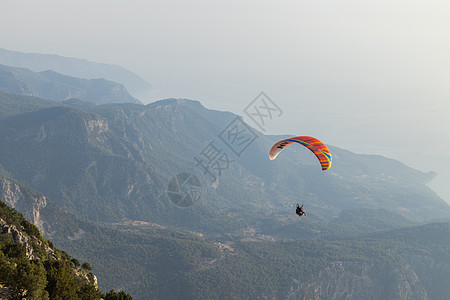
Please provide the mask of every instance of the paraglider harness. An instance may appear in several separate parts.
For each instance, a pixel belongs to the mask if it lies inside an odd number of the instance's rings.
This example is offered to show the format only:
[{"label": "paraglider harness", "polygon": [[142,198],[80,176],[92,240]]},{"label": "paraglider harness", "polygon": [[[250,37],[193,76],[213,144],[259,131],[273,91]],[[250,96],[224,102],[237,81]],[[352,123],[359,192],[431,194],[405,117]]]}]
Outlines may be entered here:
[{"label": "paraglider harness", "polygon": [[302,206],[298,206],[300,205],[297,203],[296,212],[297,216],[298,214],[300,218],[301,216],[305,215],[306,217],[306,213],[303,210],[303,203]]}]

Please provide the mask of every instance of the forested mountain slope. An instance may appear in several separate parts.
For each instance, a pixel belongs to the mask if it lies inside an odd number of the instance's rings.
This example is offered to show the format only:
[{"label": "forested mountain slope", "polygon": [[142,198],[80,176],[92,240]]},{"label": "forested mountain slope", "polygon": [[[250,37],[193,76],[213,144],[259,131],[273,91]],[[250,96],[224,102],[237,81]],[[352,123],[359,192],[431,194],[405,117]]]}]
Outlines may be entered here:
[{"label": "forested mountain slope", "polygon": [[76,259],[71,257],[65,252],[57,249],[51,241],[44,239],[36,226],[29,222],[16,210],[8,206],[0,200],[0,299],[105,299],[117,299],[121,295],[131,299],[131,297],[122,292],[118,294],[113,291],[107,294],[102,294],[97,286],[97,278],[93,275],[91,266],[87,261],[82,264]]},{"label": "forested mountain slope", "polygon": [[[321,239],[307,240],[284,239],[245,233],[230,240],[226,237],[217,239],[161,226],[153,223],[127,220],[113,224],[108,228],[83,220],[70,213],[63,213],[57,208],[50,209],[53,204],[49,198],[17,182],[3,178],[0,196],[8,198],[8,203],[20,208],[38,224],[45,224],[46,228],[53,228],[53,232],[47,232],[55,237],[56,243],[74,254],[80,259],[89,260],[99,278],[99,284],[102,289],[123,289],[138,299],[196,299],[219,298],[260,299],[264,298],[285,299],[444,299],[448,292],[448,265],[450,249],[450,223],[437,223],[413,227],[412,223],[387,211],[374,210],[346,211],[334,223],[317,225],[322,234]],[[399,227],[403,229],[387,230]],[[46,205],[42,205],[44,197]]]}]

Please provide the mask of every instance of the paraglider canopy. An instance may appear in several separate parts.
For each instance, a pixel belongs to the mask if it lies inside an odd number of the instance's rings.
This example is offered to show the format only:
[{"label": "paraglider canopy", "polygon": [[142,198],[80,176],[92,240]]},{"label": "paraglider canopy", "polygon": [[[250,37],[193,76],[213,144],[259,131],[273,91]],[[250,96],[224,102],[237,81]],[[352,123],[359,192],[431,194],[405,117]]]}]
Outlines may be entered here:
[{"label": "paraglider canopy", "polygon": [[294,143],[300,144],[306,147],[315,154],[319,161],[323,170],[328,170],[331,166],[332,160],[332,156],[329,150],[326,145],[319,140],[313,137],[307,136],[299,136],[280,141],[274,144],[271,149],[269,155],[269,160],[274,160],[283,149],[288,146]]}]

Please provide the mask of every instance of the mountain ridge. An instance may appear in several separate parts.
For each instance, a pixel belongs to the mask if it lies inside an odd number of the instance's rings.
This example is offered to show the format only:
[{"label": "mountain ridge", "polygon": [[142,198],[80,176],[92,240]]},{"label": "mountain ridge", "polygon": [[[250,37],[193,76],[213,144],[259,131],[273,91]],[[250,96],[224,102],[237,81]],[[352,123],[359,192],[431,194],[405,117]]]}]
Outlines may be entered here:
[{"label": "mountain ridge", "polygon": [[16,94],[39,97],[57,101],[61,101],[73,98],[77,98],[99,104],[120,102],[140,103],[140,101],[132,97],[128,92],[123,85],[103,79],[82,79],[60,74],[50,70],[37,73],[25,68],[12,67],[4,65],[0,65],[0,91]]},{"label": "mountain ridge", "polygon": [[[327,172],[318,171],[316,159],[301,147],[292,147],[273,162],[267,159],[267,149],[279,138],[255,132],[257,139],[237,158],[219,136],[226,126],[239,117],[231,113],[209,110],[197,102],[170,99],[147,105],[131,104],[114,104],[80,107],[81,101],[73,107],[66,106],[46,108],[5,118],[0,121],[0,140],[4,146],[0,150],[0,164],[18,180],[48,195],[64,208],[87,216],[92,220],[116,221],[125,218],[147,221],[168,225],[180,223],[192,230],[205,229],[234,228],[259,223],[254,216],[255,209],[266,218],[284,219],[296,222],[288,217],[300,195],[311,215],[324,220],[336,219],[342,209],[357,208],[388,208],[413,219],[429,219],[449,216],[450,208],[424,185],[429,175],[410,168],[398,162],[378,156],[359,155],[331,146],[334,157],[332,169]],[[185,171],[196,174],[205,189],[205,195],[197,205],[181,210],[171,203],[165,193],[170,177]],[[211,142],[233,161],[216,182],[194,161]],[[230,220],[218,217],[221,209],[233,216]],[[214,224],[214,220],[227,223]],[[185,218],[192,213],[191,220]]]},{"label": "mountain ridge", "polygon": [[48,70],[53,70],[59,73],[74,77],[92,79],[104,78],[113,81],[118,82],[126,86],[129,91],[136,97],[149,91],[153,87],[148,83],[136,74],[118,65],[114,65],[91,62],[84,59],[74,58],[70,58],[54,54],[27,53],[9,50],[0,48],[0,64],[10,65],[17,67],[27,68],[37,72]]}]

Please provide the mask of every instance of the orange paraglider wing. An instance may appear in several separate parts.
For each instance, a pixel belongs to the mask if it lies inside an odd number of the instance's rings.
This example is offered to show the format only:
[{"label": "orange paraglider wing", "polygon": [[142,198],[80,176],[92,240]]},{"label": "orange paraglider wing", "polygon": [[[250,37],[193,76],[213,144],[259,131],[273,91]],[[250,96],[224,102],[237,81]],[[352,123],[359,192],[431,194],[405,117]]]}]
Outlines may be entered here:
[{"label": "orange paraglider wing", "polygon": [[270,151],[269,156],[269,160],[274,160],[283,149],[288,146],[294,143],[298,143],[306,147],[313,152],[318,159],[320,163],[323,170],[327,170],[331,167],[332,161],[332,156],[328,147],[319,140],[313,137],[307,136],[299,136],[280,141],[273,145]]}]

